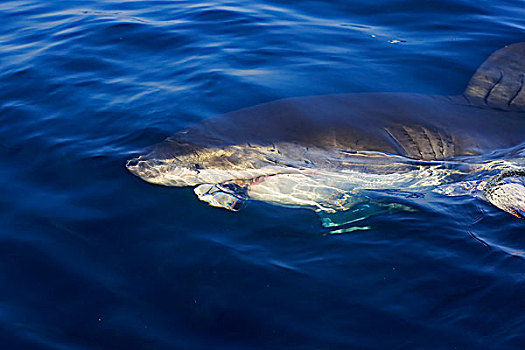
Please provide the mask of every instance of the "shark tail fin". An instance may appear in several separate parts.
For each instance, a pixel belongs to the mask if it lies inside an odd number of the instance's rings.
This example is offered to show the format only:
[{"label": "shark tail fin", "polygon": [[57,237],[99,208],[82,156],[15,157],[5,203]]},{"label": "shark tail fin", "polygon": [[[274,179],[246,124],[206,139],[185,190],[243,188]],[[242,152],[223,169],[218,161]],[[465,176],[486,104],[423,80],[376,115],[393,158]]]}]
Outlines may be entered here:
[{"label": "shark tail fin", "polygon": [[472,104],[487,107],[505,110],[521,111],[525,111],[525,41],[507,46],[493,53],[478,69],[470,81],[464,93],[464,95]]}]

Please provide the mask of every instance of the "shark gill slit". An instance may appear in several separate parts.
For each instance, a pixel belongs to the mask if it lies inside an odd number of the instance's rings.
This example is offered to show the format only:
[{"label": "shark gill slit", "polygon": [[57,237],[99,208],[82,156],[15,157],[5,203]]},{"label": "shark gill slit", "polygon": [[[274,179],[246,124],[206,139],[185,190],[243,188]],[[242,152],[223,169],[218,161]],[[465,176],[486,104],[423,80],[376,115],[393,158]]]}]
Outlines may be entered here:
[{"label": "shark gill slit", "polygon": [[[402,126],[402,128],[408,138],[408,140],[412,146],[413,146],[414,150],[418,152],[420,157],[419,159],[424,159],[424,158],[420,145],[417,143],[415,138],[411,135],[410,128],[405,126]],[[414,153],[413,155],[409,155],[412,157],[414,157],[415,151]]]},{"label": "shark gill slit", "polygon": [[429,136],[430,131],[425,128],[422,128],[423,134],[426,138],[427,141],[429,145],[429,147],[433,154],[433,159],[437,159],[438,157],[433,145],[432,141],[430,137],[433,136],[430,134]]},{"label": "shark gill slit", "polygon": [[395,147],[399,150],[401,155],[402,154],[404,153],[405,156],[409,156],[409,154],[407,150],[402,144],[393,134],[388,128],[384,128],[384,130],[394,142]]}]

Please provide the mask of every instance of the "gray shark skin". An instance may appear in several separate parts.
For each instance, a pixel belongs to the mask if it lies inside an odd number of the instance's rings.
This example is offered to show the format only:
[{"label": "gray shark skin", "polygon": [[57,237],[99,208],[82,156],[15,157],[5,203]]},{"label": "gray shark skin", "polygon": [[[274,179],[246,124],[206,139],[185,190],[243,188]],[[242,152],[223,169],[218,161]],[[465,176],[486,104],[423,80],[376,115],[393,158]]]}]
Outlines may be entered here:
[{"label": "gray shark skin", "polygon": [[[396,93],[364,93],[288,98],[243,109],[212,118],[180,131],[154,147],[146,154],[127,162],[127,169],[148,182],[169,186],[194,186],[198,198],[212,205],[235,211],[248,198],[289,206],[308,207],[321,212],[346,211],[356,206],[363,190],[402,190],[419,191],[438,188],[445,194],[454,192],[456,188],[443,189],[444,185],[460,182],[470,189],[467,194],[481,193],[480,197],[518,217],[525,218],[525,177],[522,169],[525,164],[525,43],[517,43],[496,51],[476,72],[462,95],[448,96]],[[501,154],[497,161],[482,156],[495,153]]]}]

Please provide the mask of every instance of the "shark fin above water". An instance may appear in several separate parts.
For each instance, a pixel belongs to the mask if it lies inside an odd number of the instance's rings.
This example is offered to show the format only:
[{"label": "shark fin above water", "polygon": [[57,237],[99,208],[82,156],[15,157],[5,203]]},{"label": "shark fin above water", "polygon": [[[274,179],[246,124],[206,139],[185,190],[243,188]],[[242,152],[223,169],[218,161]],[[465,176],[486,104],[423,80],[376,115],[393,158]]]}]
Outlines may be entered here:
[{"label": "shark fin above water", "polygon": [[517,43],[503,48],[493,53],[478,69],[470,81],[463,95],[472,103],[484,107],[488,107],[506,110],[510,110],[525,111],[525,43]]}]

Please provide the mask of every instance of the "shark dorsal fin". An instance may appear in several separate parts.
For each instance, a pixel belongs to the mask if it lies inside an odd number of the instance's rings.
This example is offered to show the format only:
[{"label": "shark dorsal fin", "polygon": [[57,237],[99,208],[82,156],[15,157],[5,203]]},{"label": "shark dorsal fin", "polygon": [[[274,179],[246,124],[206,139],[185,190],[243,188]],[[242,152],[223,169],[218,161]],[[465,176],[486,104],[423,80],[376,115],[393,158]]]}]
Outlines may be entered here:
[{"label": "shark dorsal fin", "polygon": [[525,42],[507,46],[493,53],[478,69],[470,81],[463,95],[473,104],[485,107],[489,107],[506,110],[512,110],[525,111]]}]

